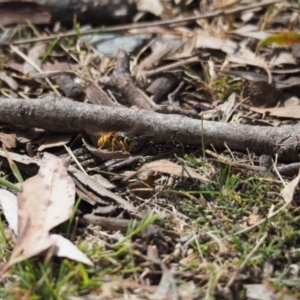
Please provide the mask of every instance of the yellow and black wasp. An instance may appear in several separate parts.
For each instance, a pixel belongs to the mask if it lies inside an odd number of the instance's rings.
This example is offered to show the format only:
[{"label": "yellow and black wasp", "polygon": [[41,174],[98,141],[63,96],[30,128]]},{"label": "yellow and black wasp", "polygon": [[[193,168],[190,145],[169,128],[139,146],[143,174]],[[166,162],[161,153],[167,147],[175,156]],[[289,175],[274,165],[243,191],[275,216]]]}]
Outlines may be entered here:
[{"label": "yellow and black wasp", "polygon": [[109,132],[102,135],[98,140],[98,146],[100,149],[107,148],[105,149],[110,149],[112,152],[117,151],[121,151],[129,153],[136,152],[140,151],[143,148],[147,141],[151,140],[151,136],[134,136],[125,132]]},{"label": "yellow and black wasp", "polygon": [[113,153],[115,150],[119,150],[125,152],[132,152],[136,146],[137,144],[135,140],[135,137],[124,132],[110,132],[101,136],[98,140],[98,147],[101,149],[106,148],[110,148]]}]

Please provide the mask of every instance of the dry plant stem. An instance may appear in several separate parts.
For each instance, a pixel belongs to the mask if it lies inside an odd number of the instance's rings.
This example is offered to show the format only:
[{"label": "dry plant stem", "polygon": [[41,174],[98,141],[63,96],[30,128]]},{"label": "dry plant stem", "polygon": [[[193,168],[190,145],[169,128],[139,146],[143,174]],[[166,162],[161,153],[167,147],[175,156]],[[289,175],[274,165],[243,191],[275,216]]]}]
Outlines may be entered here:
[{"label": "dry plant stem", "polygon": [[[171,25],[183,23],[187,23],[198,20],[220,16],[225,16],[249,10],[267,6],[275,4],[284,1],[282,0],[270,0],[256,3],[251,5],[235,8],[224,10],[216,10],[212,12],[201,14],[194,16],[182,18],[178,18],[160,21],[152,22],[147,22],[108,27],[104,28],[101,27],[99,28],[87,30],[80,33],[81,35],[94,34],[99,32],[104,33],[118,32],[132,29],[141,28],[147,28],[157,26]],[[69,33],[49,36],[16,41],[13,42],[14,45],[36,42],[43,41],[50,41],[55,39],[59,36],[60,38],[75,37],[79,34],[76,32],[71,32]]]},{"label": "dry plant stem", "polygon": [[134,135],[141,136],[145,135],[152,136],[155,142],[160,143],[167,142],[171,140],[185,144],[196,145],[201,145],[202,135],[205,145],[213,144],[217,148],[224,148],[224,142],[231,150],[244,151],[248,150],[259,154],[277,155],[281,161],[292,162],[299,161],[298,144],[300,132],[300,126],[266,127],[233,124],[196,120],[184,116],[159,114],[151,111],[140,110],[136,111],[128,108],[110,107],[77,102],[73,102],[67,99],[48,96],[42,99],[12,99],[0,98],[0,122],[31,127],[41,128],[55,132],[86,132],[92,134],[97,134],[101,132],[118,131],[124,131]]}]

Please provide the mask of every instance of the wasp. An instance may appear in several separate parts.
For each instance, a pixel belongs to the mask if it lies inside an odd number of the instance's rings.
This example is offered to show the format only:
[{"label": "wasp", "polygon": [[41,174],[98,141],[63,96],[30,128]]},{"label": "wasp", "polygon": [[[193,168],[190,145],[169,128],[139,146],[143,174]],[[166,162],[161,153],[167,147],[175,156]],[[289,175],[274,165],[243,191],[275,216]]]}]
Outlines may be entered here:
[{"label": "wasp", "polygon": [[112,153],[116,150],[120,150],[124,152],[132,152],[136,146],[136,144],[134,136],[132,136],[124,132],[110,132],[101,136],[98,140],[98,146],[100,149],[105,148],[111,148]]}]

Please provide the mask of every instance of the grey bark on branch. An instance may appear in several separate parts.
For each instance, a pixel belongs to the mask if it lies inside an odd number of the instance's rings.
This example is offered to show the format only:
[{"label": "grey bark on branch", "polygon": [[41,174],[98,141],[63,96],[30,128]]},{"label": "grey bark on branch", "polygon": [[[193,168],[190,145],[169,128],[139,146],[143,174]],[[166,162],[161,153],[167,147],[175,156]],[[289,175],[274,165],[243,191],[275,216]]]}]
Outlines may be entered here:
[{"label": "grey bark on branch", "polygon": [[136,110],[120,107],[110,107],[70,101],[66,98],[58,98],[49,96],[42,99],[12,99],[0,98],[0,122],[8,124],[42,128],[54,132],[85,132],[96,135],[101,132],[122,131],[138,136],[147,135],[153,136],[153,140],[158,143],[163,143],[172,140],[183,144],[200,145],[203,139],[205,145],[213,145],[217,148],[224,148],[225,143],[231,150],[244,151],[248,150],[259,155],[264,154],[274,155],[278,154],[280,161],[291,162],[299,161],[299,152],[298,145],[300,134],[300,126],[284,126],[279,128],[232,124],[217,122],[197,120],[178,115],[166,115],[144,110]]}]

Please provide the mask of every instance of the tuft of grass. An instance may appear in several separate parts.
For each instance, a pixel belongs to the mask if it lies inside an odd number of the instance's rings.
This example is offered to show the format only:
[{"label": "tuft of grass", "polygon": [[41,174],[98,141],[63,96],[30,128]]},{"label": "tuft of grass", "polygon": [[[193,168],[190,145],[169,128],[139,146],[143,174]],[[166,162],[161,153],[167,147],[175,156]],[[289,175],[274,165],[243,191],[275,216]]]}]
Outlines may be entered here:
[{"label": "tuft of grass", "polygon": [[234,80],[227,75],[224,75],[219,79],[211,84],[211,88],[213,92],[219,99],[224,100],[228,98],[232,93],[240,94],[242,90],[242,81],[239,79],[234,79]]},{"label": "tuft of grass", "polygon": [[66,259],[62,260],[61,263],[53,262],[42,262],[37,259],[30,259],[17,264],[13,269],[14,277],[17,280],[13,280],[8,290],[12,299],[48,299],[63,300],[67,295],[85,293],[101,286],[101,282],[90,276],[86,267],[81,264],[75,264]]}]

